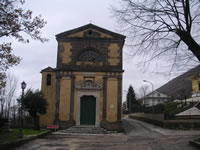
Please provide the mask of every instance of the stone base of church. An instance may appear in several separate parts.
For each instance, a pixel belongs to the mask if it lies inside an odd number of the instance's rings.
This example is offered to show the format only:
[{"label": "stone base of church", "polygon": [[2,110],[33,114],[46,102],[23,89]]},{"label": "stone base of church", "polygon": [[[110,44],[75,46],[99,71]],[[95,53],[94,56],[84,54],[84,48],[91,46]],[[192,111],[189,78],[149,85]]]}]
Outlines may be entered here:
[{"label": "stone base of church", "polygon": [[[104,120],[100,121],[100,127],[101,127],[109,131],[111,131],[124,132],[124,129],[122,127],[122,122],[121,120],[114,122],[108,122],[107,120]],[[67,121],[58,121],[54,123],[57,125],[59,125],[59,129],[65,129],[69,128],[73,126],[76,126],[76,122],[74,120],[71,120]]]},{"label": "stone base of church", "polygon": [[55,123],[59,125],[59,129],[66,129],[75,125],[75,121],[73,120],[69,120],[71,121],[60,121],[57,123]]},{"label": "stone base of church", "polygon": [[103,120],[100,122],[100,126],[105,129],[109,131],[113,131],[124,132],[124,129],[122,127],[122,121],[120,120],[121,121],[112,122],[108,122],[107,120]]}]

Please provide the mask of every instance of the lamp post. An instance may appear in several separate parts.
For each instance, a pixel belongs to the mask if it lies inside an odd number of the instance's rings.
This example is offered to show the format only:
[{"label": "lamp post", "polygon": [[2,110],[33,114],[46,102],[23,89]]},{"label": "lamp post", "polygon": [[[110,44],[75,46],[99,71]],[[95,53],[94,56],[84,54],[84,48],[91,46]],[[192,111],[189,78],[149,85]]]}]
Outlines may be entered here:
[{"label": "lamp post", "polygon": [[146,82],[151,84],[152,88],[152,101],[153,111],[154,113],[154,98],[153,100],[154,96],[154,92],[153,94],[154,90],[154,86],[152,82],[145,80],[142,81],[145,82]]},{"label": "lamp post", "polygon": [[23,123],[22,125],[22,109],[23,105],[22,107],[22,102],[24,98],[24,91],[26,87],[26,83],[23,81],[21,84],[22,92],[22,96],[20,110],[20,124],[18,136],[19,138],[23,138],[23,134],[22,127]]}]

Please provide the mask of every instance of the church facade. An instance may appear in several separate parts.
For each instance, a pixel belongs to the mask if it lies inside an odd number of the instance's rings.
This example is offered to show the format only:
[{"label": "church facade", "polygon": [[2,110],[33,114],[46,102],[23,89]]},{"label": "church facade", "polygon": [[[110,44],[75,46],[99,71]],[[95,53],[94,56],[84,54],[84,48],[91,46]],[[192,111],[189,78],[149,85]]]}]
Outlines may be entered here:
[{"label": "church facade", "polygon": [[125,40],[125,36],[107,30],[92,24],[87,24],[87,25],[55,35],[58,42],[57,59],[57,64],[56,68],[48,67],[42,70],[42,91],[48,102],[47,114],[40,116],[40,123],[41,127],[46,127],[47,125],[56,124],[62,128],[66,128],[75,125],[90,125],[99,126],[105,124],[115,124],[121,120],[122,106],[122,76],[123,72],[122,63],[122,50]]}]

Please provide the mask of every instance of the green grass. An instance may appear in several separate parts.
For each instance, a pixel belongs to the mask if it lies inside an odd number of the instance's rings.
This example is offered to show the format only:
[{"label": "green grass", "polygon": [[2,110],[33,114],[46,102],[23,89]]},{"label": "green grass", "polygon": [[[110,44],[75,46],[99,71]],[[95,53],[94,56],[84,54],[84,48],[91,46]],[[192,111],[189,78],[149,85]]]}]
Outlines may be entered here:
[{"label": "green grass", "polygon": [[[6,143],[11,141],[19,139],[18,138],[18,131],[20,130],[15,128],[10,130],[13,130],[9,132],[0,132],[0,144]],[[23,132],[24,136],[33,135],[34,135],[47,131],[45,130],[41,130],[37,131],[39,130],[27,129],[23,129]]]},{"label": "green grass", "polygon": [[196,139],[194,140],[200,143],[200,137],[199,139]]}]

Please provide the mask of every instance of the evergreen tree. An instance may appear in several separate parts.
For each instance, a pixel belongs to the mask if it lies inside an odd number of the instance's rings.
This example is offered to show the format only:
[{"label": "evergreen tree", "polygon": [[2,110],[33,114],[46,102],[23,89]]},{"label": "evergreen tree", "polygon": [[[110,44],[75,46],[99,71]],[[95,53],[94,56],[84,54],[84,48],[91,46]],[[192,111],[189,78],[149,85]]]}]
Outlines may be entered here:
[{"label": "evergreen tree", "polygon": [[20,97],[20,99],[18,99],[19,104],[20,103],[22,102],[23,109],[29,113],[30,115],[34,120],[34,128],[35,130],[39,130],[40,129],[39,120],[40,114],[44,114],[46,113],[48,104],[41,91],[37,90],[33,91],[32,89],[28,89],[24,96],[25,97]]},{"label": "evergreen tree", "polygon": [[127,105],[128,111],[129,113],[133,112],[133,106],[139,103],[137,102],[135,92],[131,84],[128,89],[128,92],[126,96]]}]

